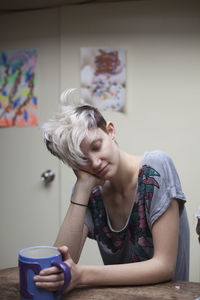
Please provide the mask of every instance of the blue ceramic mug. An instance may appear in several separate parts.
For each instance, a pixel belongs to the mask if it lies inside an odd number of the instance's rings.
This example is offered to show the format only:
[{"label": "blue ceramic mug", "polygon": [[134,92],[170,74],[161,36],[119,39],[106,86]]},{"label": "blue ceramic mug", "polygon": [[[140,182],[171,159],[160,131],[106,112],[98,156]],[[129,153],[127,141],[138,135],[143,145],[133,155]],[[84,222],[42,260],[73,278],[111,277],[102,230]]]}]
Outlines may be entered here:
[{"label": "blue ceramic mug", "polygon": [[[71,279],[71,273],[69,267],[62,260],[62,254],[58,251],[56,247],[48,246],[35,246],[31,247],[25,248],[19,251],[19,258],[18,263],[19,261],[20,283],[20,290],[21,300],[28,300],[32,299],[37,300],[60,300],[62,292],[66,289]],[[35,283],[33,279],[34,276],[39,274],[42,269],[51,267],[52,266],[56,266],[62,270],[64,274],[64,284],[59,290],[55,292],[51,292],[41,288],[36,287]]]}]

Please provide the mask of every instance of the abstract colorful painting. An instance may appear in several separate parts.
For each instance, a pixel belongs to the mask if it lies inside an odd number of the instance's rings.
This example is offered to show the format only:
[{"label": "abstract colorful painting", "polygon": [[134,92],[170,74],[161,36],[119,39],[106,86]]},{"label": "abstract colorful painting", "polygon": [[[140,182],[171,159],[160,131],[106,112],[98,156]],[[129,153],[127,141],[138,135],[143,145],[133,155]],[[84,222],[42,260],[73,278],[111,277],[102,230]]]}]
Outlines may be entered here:
[{"label": "abstract colorful painting", "polygon": [[81,99],[83,103],[87,103],[93,105],[99,109],[102,110],[119,111],[124,112],[125,108],[126,76],[126,68],[125,49],[119,47],[117,48],[87,48],[83,47],[81,50]]},{"label": "abstract colorful painting", "polygon": [[24,50],[14,51],[0,52],[0,126],[37,126],[37,98],[35,94],[36,74],[37,57],[37,53],[35,49],[30,50]]}]

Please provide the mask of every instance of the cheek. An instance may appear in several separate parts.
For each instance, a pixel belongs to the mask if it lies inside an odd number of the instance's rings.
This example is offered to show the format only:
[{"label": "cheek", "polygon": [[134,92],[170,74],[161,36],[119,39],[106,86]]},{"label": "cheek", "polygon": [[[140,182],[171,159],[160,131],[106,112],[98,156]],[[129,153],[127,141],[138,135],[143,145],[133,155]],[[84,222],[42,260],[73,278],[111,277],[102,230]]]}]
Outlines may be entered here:
[{"label": "cheek", "polygon": [[119,149],[117,144],[113,141],[112,142],[110,148],[113,154],[114,156],[115,154],[115,156],[119,154]]},{"label": "cheek", "polygon": [[107,154],[111,162],[116,163],[118,163],[119,159],[119,151],[118,146],[114,145],[116,144],[113,144],[109,145],[108,149]]}]

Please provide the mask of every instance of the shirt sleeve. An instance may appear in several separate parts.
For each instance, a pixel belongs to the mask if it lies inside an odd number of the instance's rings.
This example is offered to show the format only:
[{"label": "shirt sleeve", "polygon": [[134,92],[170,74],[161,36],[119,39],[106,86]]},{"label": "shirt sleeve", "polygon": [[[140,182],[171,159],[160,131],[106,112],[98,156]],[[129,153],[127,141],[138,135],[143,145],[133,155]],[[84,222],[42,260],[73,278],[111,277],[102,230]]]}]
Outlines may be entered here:
[{"label": "shirt sleeve", "polygon": [[167,209],[174,198],[179,199],[180,214],[182,210],[186,201],[185,195],[182,191],[182,189],[179,177],[173,162],[169,155],[162,151],[157,151],[153,151],[148,154],[147,163],[154,171],[154,172],[150,174],[154,174],[153,179],[148,177],[148,182],[152,183],[154,187],[151,187],[152,192],[151,199],[146,198],[146,206],[148,209],[147,214],[148,222],[151,229],[153,224]]}]

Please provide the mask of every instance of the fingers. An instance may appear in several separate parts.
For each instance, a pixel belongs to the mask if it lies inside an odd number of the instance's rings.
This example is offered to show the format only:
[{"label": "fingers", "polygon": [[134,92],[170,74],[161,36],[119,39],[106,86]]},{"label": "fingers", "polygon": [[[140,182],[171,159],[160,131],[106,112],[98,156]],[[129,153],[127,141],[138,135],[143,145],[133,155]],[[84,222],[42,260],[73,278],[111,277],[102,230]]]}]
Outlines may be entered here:
[{"label": "fingers", "polygon": [[[40,271],[39,275],[34,276],[34,280],[37,287],[46,289],[47,290],[51,291],[55,291],[59,289],[64,283],[64,275],[61,269],[60,269],[56,266],[52,266],[52,267],[44,269]],[[64,262],[67,263],[71,270],[70,264],[71,265],[72,260],[69,253],[68,248],[67,246],[63,246],[58,248],[63,257]]]},{"label": "fingers", "polygon": [[39,288],[42,288],[48,291],[57,291],[62,285],[63,287],[64,281],[62,282],[49,283],[47,282],[43,283],[39,282],[36,282],[36,286]]},{"label": "fingers", "polygon": [[44,276],[50,275],[56,273],[61,273],[61,271],[58,267],[54,266],[53,267],[47,268],[40,271],[39,275]]},{"label": "fingers", "polygon": [[50,291],[54,291],[58,290],[62,285],[63,287],[64,281],[65,280],[59,281],[48,281],[46,280],[45,282],[41,281],[36,281],[35,283],[38,288],[43,288]]},{"label": "fingers", "polygon": [[66,246],[61,246],[63,247],[59,247],[58,250],[62,255],[63,259],[63,261],[65,261],[71,258],[69,252],[68,247]]},{"label": "fingers", "polygon": [[44,288],[50,291],[54,291],[61,287],[64,283],[64,275],[58,268],[54,267],[46,269],[45,269],[41,271],[39,275],[34,276],[34,280],[37,287],[42,288]]},{"label": "fingers", "polygon": [[42,283],[47,282],[51,282],[55,283],[56,282],[63,281],[64,279],[63,273],[61,273],[59,274],[52,275],[46,276],[42,276],[38,275],[34,276],[34,281],[37,282],[42,282],[40,283],[44,282]]}]

